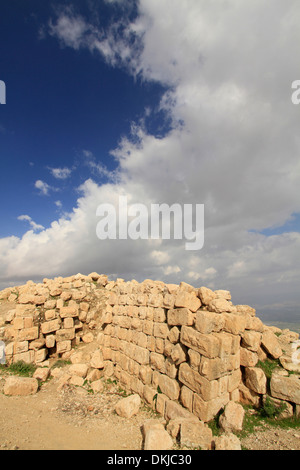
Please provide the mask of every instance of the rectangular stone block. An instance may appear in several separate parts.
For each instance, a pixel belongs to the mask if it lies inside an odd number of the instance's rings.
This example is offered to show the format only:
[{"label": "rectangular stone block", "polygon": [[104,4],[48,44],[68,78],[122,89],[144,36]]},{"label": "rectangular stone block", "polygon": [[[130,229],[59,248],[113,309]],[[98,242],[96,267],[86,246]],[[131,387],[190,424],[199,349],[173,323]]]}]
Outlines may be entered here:
[{"label": "rectangular stone block", "polygon": [[155,337],[157,337],[165,339],[168,337],[169,331],[168,325],[165,323],[161,323],[155,322],[154,324],[154,328],[153,333]]},{"label": "rectangular stone block", "polygon": [[19,335],[18,337],[19,341],[30,341],[38,338],[39,336],[39,329],[36,325],[36,327],[28,328],[21,330],[20,329]]},{"label": "rectangular stone block", "polygon": [[64,340],[66,341],[61,341],[56,343],[56,349],[57,353],[61,354],[62,353],[67,352],[71,350],[71,340]]},{"label": "rectangular stone block", "polygon": [[140,364],[144,365],[149,364],[150,356],[150,352],[146,349],[135,345],[132,359],[133,359]]},{"label": "rectangular stone block", "polygon": [[224,326],[225,322],[223,315],[217,314],[212,312],[204,311],[198,311],[196,314],[195,327],[200,333],[204,334],[208,334],[214,332],[218,332],[222,330]]},{"label": "rectangular stone block", "polygon": [[160,388],[161,392],[165,395],[171,400],[177,400],[179,397],[180,391],[180,387],[178,381],[167,376],[159,373],[156,377],[158,380],[158,385]]},{"label": "rectangular stone block", "polygon": [[168,310],[167,317],[167,319],[168,325],[173,326],[180,326],[184,325],[191,326],[194,324],[194,315],[189,309],[185,308],[179,308],[175,309],[172,309]]},{"label": "rectangular stone block", "polygon": [[48,334],[56,331],[60,329],[60,325],[61,323],[59,319],[55,319],[48,322],[45,322],[41,324],[41,330],[43,334]]},{"label": "rectangular stone block", "polygon": [[27,352],[28,350],[28,345],[29,345],[28,341],[21,341],[23,342],[18,342],[14,343],[13,351],[15,355],[20,353]]},{"label": "rectangular stone block", "polygon": [[203,398],[196,394],[194,395],[193,406],[193,414],[201,420],[201,421],[206,422],[211,421],[224,406],[230,401],[230,396],[227,392],[222,395],[212,400],[207,401],[203,400]]},{"label": "rectangular stone block", "polygon": [[47,335],[45,340],[45,344],[47,348],[52,348],[54,347],[56,342],[55,335],[54,335],[48,334],[50,335]]},{"label": "rectangular stone block", "polygon": [[203,400],[208,401],[213,399],[217,397],[219,393],[219,385],[217,380],[210,381],[201,375],[196,371],[190,368],[190,366],[186,363],[182,363],[179,368],[179,376],[178,374],[179,381],[198,394]]},{"label": "rectangular stone block", "polygon": [[181,330],[181,338],[180,336],[181,343],[207,357],[211,358],[218,357],[220,353],[220,342],[217,337],[211,334],[203,334],[197,331],[192,328],[187,326],[183,326]]},{"label": "rectangular stone block", "polygon": [[70,328],[72,329],[61,329],[56,332],[56,341],[58,342],[60,341],[71,340],[75,338],[75,328]]},{"label": "rectangular stone block", "polygon": [[69,306],[67,307],[61,307],[60,310],[60,317],[63,318],[77,317],[79,313],[78,308],[77,306],[77,308],[74,306]]}]

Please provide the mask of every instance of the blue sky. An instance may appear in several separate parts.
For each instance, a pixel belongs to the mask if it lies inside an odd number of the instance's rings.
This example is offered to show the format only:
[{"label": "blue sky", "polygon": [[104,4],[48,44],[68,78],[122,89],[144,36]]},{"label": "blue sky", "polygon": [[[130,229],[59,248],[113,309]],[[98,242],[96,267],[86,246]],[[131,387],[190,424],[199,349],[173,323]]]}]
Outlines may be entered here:
[{"label": "blue sky", "polygon": [[[27,2],[21,1],[6,1],[0,21],[0,41],[5,47],[1,56],[2,79],[7,85],[7,105],[1,108],[1,157],[2,161],[1,186],[6,203],[0,209],[1,219],[0,236],[22,235],[28,227],[17,219],[22,213],[27,214],[30,207],[30,215],[37,223],[47,227],[62,210],[71,211],[78,196],[77,189],[91,174],[99,184],[108,178],[90,167],[90,160],[100,163],[109,171],[115,169],[116,163],[110,152],[116,145],[123,134],[128,134],[132,123],[144,117],[145,108],[158,104],[165,87],[157,83],[145,83],[141,79],[130,76],[123,68],[110,67],[98,56],[85,51],[76,51],[58,44],[57,40],[43,31],[62,3],[53,4],[36,0]],[[146,122],[153,132],[164,133],[169,124],[158,113]],[[112,6],[108,7],[104,2],[98,2],[101,19],[107,23],[116,12]],[[38,180],[46,184],[41,187],[46,197],[40,198],[41,190],[35,186]],[[89,2],[73,3],[81,7]],[[87,151],[94,156],[87,158]]]},{"label": "blue sky", "polygon": [[[129,280],[151,278],[231,290],[234,303],[249,304],[257,308],[258,314],[278,320],[299,321],[300,235],[300,212],[299,107],[291,102],[291,83],[300,78],[294,50],[300,39],[298,23],[300,6],[298,0],[254,0],[218,2],[203,0],[83,0],[72,1],[2,0],[0,23],[0,79],[6,83],[6,105],[0,105],[1,206],[0,211],[0,288],[46,277],[96,271]],[[101,241],[96,238],[96,208],[103,202],[117,205],[119,195],[125,195],[134,203],[205,204],[205,241],[203,250],[191,252],[184,250],[185,240]]]}]

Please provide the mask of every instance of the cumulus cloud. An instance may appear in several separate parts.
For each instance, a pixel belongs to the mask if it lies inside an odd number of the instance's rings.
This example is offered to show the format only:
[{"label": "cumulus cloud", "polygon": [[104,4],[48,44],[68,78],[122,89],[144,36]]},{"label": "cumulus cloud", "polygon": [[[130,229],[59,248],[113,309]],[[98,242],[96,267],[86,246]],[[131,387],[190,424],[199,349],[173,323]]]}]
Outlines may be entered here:
[{"label": "cumulus cloud", "polygon": [[45,227],[41,225],[34,222],[30,216],[26,215],[22,215],[18,217],[18,220],[23,221],[28,221],[31,227],[34,231],[43,230],[44,228]]},{"label": "cumulus cloud", "polygon": [[[300,38],[298,23],[300,4],[296,1],[284,2],[277,0],[242,2],[235,0],[224,2],[208,2],[204,0],[141,0],[138,5],[138,15],[132,22],[125,16],[123,24],[112,24],[104,31],[70,9],[66,9],[49,22],[48,31],[65,46],[100,53],[110,65],[126,67],[129,73],[142,76],[145,81],[156,81],[169,86],[159,105],[172,121],[172,129],[168,134],[159,138],[149,134],[146,128],[138,123],[132,127],[132,134],[122,138],[112,153],[118,165],[114,178],[101,186],[89,179],[81,187],[81,196],[71,214],[52,223],[51,227],[38,233],[29,232],[20,239],[15,237],[0,240],[0,258],[3,281],[19,277],[66,274],[96,270],[128,279],[150,277],[171,282],[185,281],[214,288],[231,289],[235,303],[248,303],[271,314],[266,305],[296,305],[299,300],[298,285],[300,274],[300,234],[296,232],[285,233],[284,225],[292,215],[300,212],[299,196],[300,176],[298,127],[299,115],[297,107],[292,105],[290,85],[297,78],[298,70],[293,51]],[[205,246],[200,252],[185,252],[184,240],[98,240],[96,234],[96,210],[100,203],[117,204],[119,195],[126,195],[131,203],[205,204]],[[284,226],[281,234],[269,236],[260,233],[264,228]],[[50,186],[40,181],[37,187],[44,194],[49,194]],[[97,170],[93,154],[86,154],[89,164]],[[108,177],[108,170],[100,165],[99,172]]]}]

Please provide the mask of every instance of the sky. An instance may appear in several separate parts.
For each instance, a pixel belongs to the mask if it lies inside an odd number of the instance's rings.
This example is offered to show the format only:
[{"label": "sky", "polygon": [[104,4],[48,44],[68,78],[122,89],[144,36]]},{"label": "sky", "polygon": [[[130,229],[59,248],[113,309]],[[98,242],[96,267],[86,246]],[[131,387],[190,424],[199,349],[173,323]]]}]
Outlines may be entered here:
[{"label": "sky", "polygon": [[[6,85],[6,104],[0,104],[0,221],[0,288],[50,278],[94,271],[127,280],[159,279],[169,283],[186,282],[195,286],[231,290],[233,304],[250,304],[263,320],[300,322],[300,188],[299,129],[300,106],[292,103],[292,83],[300,78],[298,55],[300,5],[298,0],[83,0],[73,1],[1,0],[0,33],[0,79]],[[187,251],[184,240],[167,239],[99,240],[96,231],[98,222],[97,209],[101,204],[111,204],[117,208],[120,196],[127,197],[130,204],[157,204],[204,205],[204,245],[200,250]]]}]

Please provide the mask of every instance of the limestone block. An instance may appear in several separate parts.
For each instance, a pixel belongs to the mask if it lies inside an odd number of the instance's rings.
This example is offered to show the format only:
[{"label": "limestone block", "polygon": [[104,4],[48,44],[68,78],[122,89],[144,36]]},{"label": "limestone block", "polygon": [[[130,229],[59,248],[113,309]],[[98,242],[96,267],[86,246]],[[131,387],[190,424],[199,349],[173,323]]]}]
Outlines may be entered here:
[{"label": "limestone block", "polygon": [[225,320],[223,316],[213,312],[201,311],[200,311],[196,313],[195,326],[195,327],[200,333],[207,334],[214,332],[218,332],[222,330],[224,328]]},{"label": "limestone block", "polygon": [[189,309],[185,308],[175,308],[177,309],[172,309],[168,310],[167,317],[167,319],[168,325],[175,326],[180,326],[185,325],[192,326],[194,323],[194,315]]},{"label": "limestone block", "polygon": [[223,450],[227,451],[242,450],[240,441],[239,439],[235,434],[231,433],[226,433],[215,438],[215,450]]},{"label": "limestone block", "polygon": [[228,392],[225,393],[218,397],[207,401],[197,394],[194,394],[193,407],[193,414],[198,417],[202,421],[207,422],[213,419],[218,413],[229,401],[230,397]]},{"label": "limestone block", "polygon": [[219,356],[220,352],[220,343],[219,339],[215,336],[211,334],[204,334],[200,333],[192,328],[187,326],[183,326],[181,330],[181,338],[180,336],[181,343],[194,350],[207,357],[213,358]]},{"label": "limestone block", "polygon": [[295,405],[300,405],[300,376],[295,374],[288,377],[282,376],[277,374],[273,374],[270,382],[271,396],[277,398],[285,400],[297,404]]},{"label": "limestone block", "polygon": [[60,329],[60,327],[61,323],[59,319],[54,319],[56,320],[51,320],[47,322],[42,323],[41,326],[41,330],[44,335],[55,332]]},{"label": "limestone block", "polygon": [[216,298],[212,300],[211,301],[208,306],[209,311],[218,313],[229,312],[235,311],[235,307],[232,306],[226,299],[222,298]]},{"label": "limestone block", "polygon": [[18,337],[19,341],[29,341],[37,339],[39,336],[39,329],[37,325],[36,327],[26,328],[20,331]]},{"label": "limestone block", "polygon": [[198,296],[200,299],[203,305],[204,305],[208,306],[212,300],[216,299],[217,295],[216,296],[215,292],[208,288],[204,287],[200,287],[198,291]]},{"label": "limestone block", "polygon": [[210,450],[211,448],[213,436],[212,431],[205,423],[200,421],[196,423],[197,422],[187,420],[183,420],[180,427],[180,442],[181,446],[185,446],[197,448],[201,448],[203,450]]},{"label": "limestone block", "polygon": [[169,450],[173,448],[173,442],[171,437],[168,432],[164,429],[159,429],[151,428],[146,434],[144,444],[144,450],[152,451],[163,450]]},{"label": "limestone block", "polygon": [[277,336],[269,329],[262,334],[261,344],[263,347],[267,352],[273,359],[278,359],[283,353],[278,340]]},{"label": "limestone block", "polygon": [[176,296],[175,301],[175,307],[183,308],[187,308],[188,309],[192,312],[196,312],[200,307],[201,306],[201,302],[199,298],[194,294],[196,293],[190,293],[182,289],[179,289]]},{"label": "limestone block", "polygon": [[115,409],[116,413],[120,416],[127,418],[130,418],[138,413],[141,403],[141,399],[139,395],[135,394],[122,399],[116,404]]},{"label": "limestone block", "polygon": [[63,318],[77,317],[78,315],[78,307],[73,306],[69,306],[67,307],[61,307],[60,310],[60,317]]},{"label": "limestone block", "polygon": [[243,347],[249,349],[250,351],[257,352],[260,346],[261,342],[262,334],[259,332],[246,330],[243,335],[242,339],[242,343],[241,343]]},{"label": "limestone block", "polygon": [[217,397],[219,393],[219,385],[217,380],[210,381],[201,375],[196,371],[190,368],[190,366],[186,363],[182,363],[179,368],[179,376],[178,374],[179,381],[198,394],[204,400],[208,401],[213,399]]},{"label": "limestone block", "polygon": [[249,367],[245,368],[245,385],[253,391],[260,394],[265,394],[266,392],[267,379],[262,369],[254,367]]},{"label": "limestone block", "polygon": [[38,390],[38,382],[36,378],[18,377],[14,376],[7,378],[5,382],[3,391],[5,395],[16,396],[23,396],[35,394]]},{"label": "limestone block", "polygon": [[60,341],[71,340],[75,338],[75,328],[70,328],[72,329],[61,329],[56,332],[56,341]]},{"label": "limestone block", "polygon": [[248,367],[255,367],[258,361],[258,356],[256,353],[242,347],[241,346],[240,353],[240,362],[241,366]]},{"label": "limestone block", "polygon": [[244,408],[240,404],[230,401],[225,407],[224,412],[219,419],[219,425],[223,431],[228,432],[237,432],[242,431],[245,412]]}]

